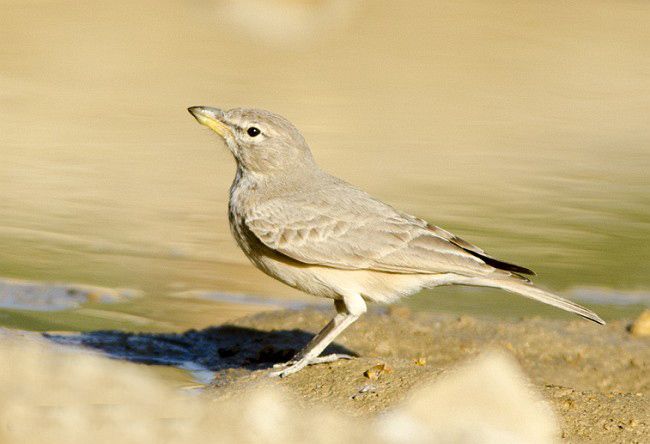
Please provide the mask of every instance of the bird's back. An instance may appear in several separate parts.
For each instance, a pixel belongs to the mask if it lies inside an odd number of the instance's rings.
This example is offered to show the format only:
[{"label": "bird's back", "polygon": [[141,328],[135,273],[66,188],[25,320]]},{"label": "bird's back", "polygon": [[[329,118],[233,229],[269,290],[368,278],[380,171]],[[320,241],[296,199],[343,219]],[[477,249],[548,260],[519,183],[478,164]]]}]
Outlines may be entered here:
[{"label": "bird's back", "polygon": [[495,270],[481,259],[437,234],[422,220],[401,212],[339,179],[325,174],[315,174],[311,181],[300,180],[301,186],[286,182],[256,186],[243,174],[236,180],[231,193],[231,224],[235,226],[236,236],[243,236],[249,232],[268,248],[302,263],[349,270],[364,269],[394,273],[412,273],[427,274],[452,272],[474,275],[485,275]]}]

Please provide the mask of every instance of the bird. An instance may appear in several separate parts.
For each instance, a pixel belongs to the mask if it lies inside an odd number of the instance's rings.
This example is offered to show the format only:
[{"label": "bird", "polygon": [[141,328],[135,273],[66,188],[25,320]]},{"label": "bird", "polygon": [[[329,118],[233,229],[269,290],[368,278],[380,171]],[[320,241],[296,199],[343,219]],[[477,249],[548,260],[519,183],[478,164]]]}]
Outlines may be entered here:
[{"label": "bird", "polygon": [[264,273],[292,287],[312,295],[333,300],[336,313],[332,320],[287,363],[276,365],[270,376],[286,377],[310,365],[352,358],[343,354],[320,355],[336,337],[367,311],[367,302],[390,304],[422,289],[446,285],[458,285],[499,288],[574,313],[599,324],[606,324],[596,313],[575,303],[537,287],[526,277],[535,275],[530,269],[495,258],[482,249],[443,229],[393,207],[346,182],[327,173],[318,166],[305,139],[298,129],[284,117],[265,110],[249,108],[235,108],[225,111],[209,106],[193,106],[187,109],[198,122],[219,135],[236,160],[236,175],[230,188],[228,209],[230,229],[238,245],[251,262]]}]

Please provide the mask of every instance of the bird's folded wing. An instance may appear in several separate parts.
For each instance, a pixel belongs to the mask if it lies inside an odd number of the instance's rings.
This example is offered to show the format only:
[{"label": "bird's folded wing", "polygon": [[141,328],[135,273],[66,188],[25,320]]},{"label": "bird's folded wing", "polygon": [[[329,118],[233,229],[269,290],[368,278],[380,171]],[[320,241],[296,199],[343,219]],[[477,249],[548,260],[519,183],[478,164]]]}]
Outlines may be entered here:
[{"label": "bird's folded wing", "polygon": [[338,201],[314,201],[307,198],[295,198],[293,202],[282,199],[271,200],[249,211],[245,218],[245,225],[267,247],[302,263],[345,269],[366,269],[397,273],[456,273],[472,275],[484,275],[495,270],[482,260],[450,241],[438,235],[427,226],[422,226],[418,219],[399,213],[389,206],[375,200],[371,200],[366,199]]},{"label": "bird's folded wing", "polygon": [[[424,223],[427,229],[431,231],[441,238],[445,239],[469,253],[479,258],[489,265],[502,270],[514,272],[520,274],[535,275],[535,272],[525,267],[497,259],[487,254],[484,250],[445,230],[439,227],[430,225],[425,221],[419,220],[420,223]],[[523,276],[518,276],[525,279]]]}]

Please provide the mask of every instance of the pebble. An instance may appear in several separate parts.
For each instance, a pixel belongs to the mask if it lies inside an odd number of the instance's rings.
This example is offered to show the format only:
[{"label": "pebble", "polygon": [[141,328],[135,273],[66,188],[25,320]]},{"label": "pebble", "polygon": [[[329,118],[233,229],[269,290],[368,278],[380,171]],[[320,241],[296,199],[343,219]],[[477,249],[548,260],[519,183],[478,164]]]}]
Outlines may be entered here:
[{"label": "pebble", "polygon": [[376,386],[375,386],[371,384],[367,384],[365,385],[359,389],[357,393],[351,396],[352,401],[353,400],[360,399],[362,395],[369,393],[375,393],[377,390]]},{"label": "pebble", "polygon": [[378,380],[381,375],[385,374],[392,373],[392,368],[385,363],[381,363],[374,366],[364,372],[363,375],[367,378],[371,380]]},{"label": "pebble", "polygon": [[427,360],[426,362],[426,358],[422,357],[421,357],[414,359],[414,363],[418,366],[426,366]]},{"label": "pebble", "polygon": [[650,309],[645,309],[633,323],[631,327],[630,331],[633,336],[639,337],[643,337],[650,336]]}]

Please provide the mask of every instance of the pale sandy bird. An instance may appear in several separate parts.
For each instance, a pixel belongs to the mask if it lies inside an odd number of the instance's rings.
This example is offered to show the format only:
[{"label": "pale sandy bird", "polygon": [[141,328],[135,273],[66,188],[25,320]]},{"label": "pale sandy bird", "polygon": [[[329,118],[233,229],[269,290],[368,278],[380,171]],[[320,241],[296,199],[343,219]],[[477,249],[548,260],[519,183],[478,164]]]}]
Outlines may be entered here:
[{"label": "pale sandy bird", "polygon": [[523,274],[534,275],[529,269],[493,258],[482,250],[447,231],[396,209],[320,169],[301,133],[285,118],[264,110],[237,108],[225,111],[209,107],[198,106],[189,108],[190,113],[200,122],[221,136],[237,161],[236,176],[230,189],[229,212],[230,227],[239,246],[256,267],[285,284],[316,296],[333,299],[337,314],[293,359],[271,375],[286,376],[312,364],[332,361],[350,356],[336,355],[320,356],[321,352],[344,330],[366,312],[366,301],[391,303],[419,290],[444,285],[464,285],[500,288],[577,314],[600,324],[605,323],[597,314],[570,301],[535,287]]}]

